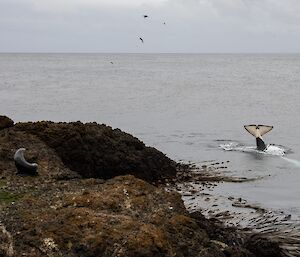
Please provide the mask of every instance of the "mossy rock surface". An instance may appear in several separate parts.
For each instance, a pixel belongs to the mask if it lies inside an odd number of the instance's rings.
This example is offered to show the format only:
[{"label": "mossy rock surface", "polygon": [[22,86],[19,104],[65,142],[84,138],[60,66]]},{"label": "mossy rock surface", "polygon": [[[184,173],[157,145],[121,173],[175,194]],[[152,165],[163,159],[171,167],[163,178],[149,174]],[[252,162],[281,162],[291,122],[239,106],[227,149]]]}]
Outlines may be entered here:
[{"label": "mossy rock surface", "polygon": [[22,197],[18,194],[12,193],[1,190],[0,191],[0,205],[9,204],[16,201],[20,199]]}]

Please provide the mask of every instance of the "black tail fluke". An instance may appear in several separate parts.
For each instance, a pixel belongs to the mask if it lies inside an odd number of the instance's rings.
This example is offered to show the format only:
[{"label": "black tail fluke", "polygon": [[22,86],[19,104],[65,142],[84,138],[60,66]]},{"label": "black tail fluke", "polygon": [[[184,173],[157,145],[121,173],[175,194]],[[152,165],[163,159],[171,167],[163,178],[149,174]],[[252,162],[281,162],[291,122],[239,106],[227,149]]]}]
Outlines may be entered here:
[{"label": "black tail fluke", "polygon": [[267,148],[265,143],[264,142],[262,138],[262,134],[263,135],[267,133],[273,129],[273,126],[261,125],[255,125],[251,124],[253,125],[245,125],[244,128],[252,135],[256,138],[256,142],[257,148],[258,150],[263,151]]},{"label": "black tail fluke", "polygon": [[264,142],[261,138],[257,137],[256,140],[257,150],[263,151],[267,148]]}]

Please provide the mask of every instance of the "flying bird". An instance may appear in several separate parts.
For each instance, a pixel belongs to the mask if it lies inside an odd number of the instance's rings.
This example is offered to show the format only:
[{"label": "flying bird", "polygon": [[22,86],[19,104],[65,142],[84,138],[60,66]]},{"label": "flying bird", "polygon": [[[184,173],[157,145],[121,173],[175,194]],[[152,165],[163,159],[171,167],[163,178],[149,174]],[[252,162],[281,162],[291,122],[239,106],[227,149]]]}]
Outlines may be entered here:
[{"label": "flying bird", "polygon": [[143,15],[144,18],[148,18],[148,15]]},{"label": "flying bird", "polygon": [[144,41],[140,36],[139,40],[140,39],[143,44],[144,42]]}]

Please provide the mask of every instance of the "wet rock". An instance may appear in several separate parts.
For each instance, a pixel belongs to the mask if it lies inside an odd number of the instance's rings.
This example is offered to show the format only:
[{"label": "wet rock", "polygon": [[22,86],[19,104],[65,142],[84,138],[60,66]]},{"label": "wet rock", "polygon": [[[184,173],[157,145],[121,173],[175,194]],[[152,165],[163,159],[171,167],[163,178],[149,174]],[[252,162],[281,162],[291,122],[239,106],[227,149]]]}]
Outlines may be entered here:
[{"label": "wet rock", "polygon": [[257,256],[264,257],[280,257],[282,256],[282,252],[277,243],[271,241],[261,237],[257,235],[254,235],[249,238],[245,244],[246,247]]}]

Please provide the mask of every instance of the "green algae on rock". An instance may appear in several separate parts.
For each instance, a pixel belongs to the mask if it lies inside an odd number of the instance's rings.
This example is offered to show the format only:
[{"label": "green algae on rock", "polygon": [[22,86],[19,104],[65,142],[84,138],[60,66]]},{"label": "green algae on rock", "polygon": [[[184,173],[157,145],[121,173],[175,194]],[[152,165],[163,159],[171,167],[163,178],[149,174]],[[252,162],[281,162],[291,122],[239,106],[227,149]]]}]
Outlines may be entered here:
[{"label": "green algae on rock", "polygon": [[1,190],[0,191],[0,205],[7,204],[17,201],[20,197],[20,195],[8,192]]}]

